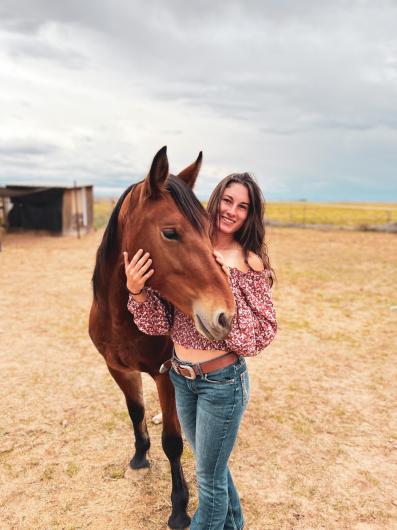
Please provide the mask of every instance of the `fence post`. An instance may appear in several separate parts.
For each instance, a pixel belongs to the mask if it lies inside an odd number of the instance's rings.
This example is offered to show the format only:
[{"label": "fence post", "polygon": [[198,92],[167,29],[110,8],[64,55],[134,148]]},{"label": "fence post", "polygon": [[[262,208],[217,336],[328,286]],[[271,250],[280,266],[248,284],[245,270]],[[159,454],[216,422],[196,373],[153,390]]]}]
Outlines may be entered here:
[{"label": "fence post", "polygon": [[77,238],[80,239],[80,223],[78,203],[77,191],[77,183],[78,182],[74,181],[74,190],[75,208],[76,212],[75,213],[76,222]]}]

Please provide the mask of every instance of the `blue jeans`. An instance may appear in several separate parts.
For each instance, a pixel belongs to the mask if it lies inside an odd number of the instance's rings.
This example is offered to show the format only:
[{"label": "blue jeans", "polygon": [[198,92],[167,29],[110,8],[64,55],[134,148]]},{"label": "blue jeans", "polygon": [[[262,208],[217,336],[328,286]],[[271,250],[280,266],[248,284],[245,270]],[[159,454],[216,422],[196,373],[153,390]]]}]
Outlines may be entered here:
[{"label": "blue jeans", "polygon": [[234,485],[228,466],[228,460],[234,445],[241,420],[249,398],[249,379],[245,359],[241,355],[235,363],[224,368],[190,380],[178,374],[171,368],[170,376],[175,388],[177,412],[184,433],[196,456],[196,471],[199,493],[199,506],[193,517],[190,530],[241,530],[244,525],[239,496]]}]

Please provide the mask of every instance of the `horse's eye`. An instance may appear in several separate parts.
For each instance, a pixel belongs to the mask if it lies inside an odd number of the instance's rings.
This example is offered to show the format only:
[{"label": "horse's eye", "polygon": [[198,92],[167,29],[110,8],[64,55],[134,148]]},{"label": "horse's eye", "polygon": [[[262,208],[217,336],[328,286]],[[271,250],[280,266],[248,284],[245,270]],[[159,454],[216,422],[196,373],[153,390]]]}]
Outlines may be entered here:
[{"label": "horse's eye", "polygon": [[167,228],[165,230],[164,228],[161,232],[165,239],[170,240],[179,240],[179,236],[175,228]]}]

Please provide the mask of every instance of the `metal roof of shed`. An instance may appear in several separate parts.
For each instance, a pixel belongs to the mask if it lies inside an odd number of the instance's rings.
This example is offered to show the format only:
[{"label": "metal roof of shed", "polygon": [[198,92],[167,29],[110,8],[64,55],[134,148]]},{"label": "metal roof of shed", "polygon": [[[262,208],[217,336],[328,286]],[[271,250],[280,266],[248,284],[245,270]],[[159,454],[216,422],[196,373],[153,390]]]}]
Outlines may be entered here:
[{"label": "metal roof of shed", "polygon": [[59,185],[38,186],[32,185],[27,185],[19,184],[17,185],[7,185],[4,187],[0,187],[0,197],[14,197],[44,192],[53,189],[62,189],[69,190],[85,188],[89,187],[93,187],[93,184],[85,185],[80,184],[75,186],[65,185],[67,186]]}]

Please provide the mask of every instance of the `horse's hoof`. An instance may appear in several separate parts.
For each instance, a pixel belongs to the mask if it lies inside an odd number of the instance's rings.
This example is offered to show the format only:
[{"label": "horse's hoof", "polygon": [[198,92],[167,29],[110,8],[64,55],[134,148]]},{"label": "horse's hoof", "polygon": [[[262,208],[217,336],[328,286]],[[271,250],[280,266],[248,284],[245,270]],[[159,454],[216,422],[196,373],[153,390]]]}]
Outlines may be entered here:
[{"label": "horse's hoof", "polygon": [[162,417],[162,413],[161,412],[152,417],[152,423],[157,425],[162,423],[163,419]]},{"label": "horse's hoof", "polygon": [[168,521],[168,526],[173,530],[185,530],[189,528],[191,522],[191,518],[185,513],[180,513],[175,515],[173,514],[172,513]]},{"label": "horse's hoof", "polygon": [[131,460],[129,466],[130,464],[131,469],[136,470],[148,468],[150,467],[150,464],[146,457],[147,456],[140,456],[134,455],[134,456]]}]

